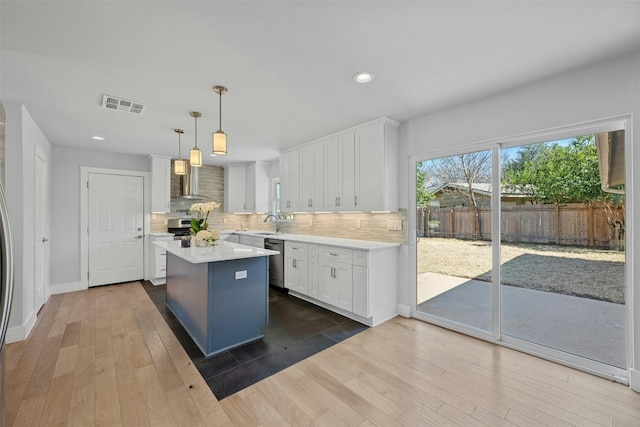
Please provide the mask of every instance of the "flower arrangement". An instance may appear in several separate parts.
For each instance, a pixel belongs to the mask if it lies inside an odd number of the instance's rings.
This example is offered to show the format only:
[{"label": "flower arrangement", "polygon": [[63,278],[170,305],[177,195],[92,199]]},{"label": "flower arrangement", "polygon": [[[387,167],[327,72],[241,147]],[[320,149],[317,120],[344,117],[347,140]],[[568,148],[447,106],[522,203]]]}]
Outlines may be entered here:
[{"label": "flower arrangement", "polygon": [[191,218],[190,234],[197,235],[199,231],[203,230],[207,230],[208,226],[208,218],[211,211],[220,207],[220,204],[214,201],[203,203],[195,203],[191,205],[190,210],[191,212],[195,212],[197,214],[197,218]]},{"label": "flower arrangement", "polygon": [[220,237],[220,232],[217,230],[200,230],[195,236],[196,244],[199,246],[207,246],[216,244]]}]

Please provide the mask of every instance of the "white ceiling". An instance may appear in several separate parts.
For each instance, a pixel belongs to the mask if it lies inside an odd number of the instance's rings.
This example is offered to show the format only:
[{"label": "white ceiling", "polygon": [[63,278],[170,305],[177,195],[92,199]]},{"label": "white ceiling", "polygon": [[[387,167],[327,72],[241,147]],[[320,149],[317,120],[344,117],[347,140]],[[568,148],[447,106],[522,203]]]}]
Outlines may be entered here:
[{"label": "white ceiling", "polygon": [[[628,1],[447,1],[41,1],[0,1],[1,34],[0,99],[24,104],[51,144],[127,153],[177,156],[177,138],[172,128],[184,128],[183,157],[194,142],[194,122],[188,112],[194,110],[204,113],[198,124],[198,144],[206,154],[211,150],[211,133],[218,128],[218,96],[211,87],[222,84],[230,90],[223,98],[223,129],[229,136],[229,154],[225,157],[205,157],[208,164],[275,159],[279,151],[382,116],[402,121],[640,48],[640,2]],[[103,93],[144,103],[149,107],[142,117],[100,108]],[[376,79],[368,85],[356,85],[351,77],[360,70],[374,71]],[[104,141],[92,141],[93,134],[105,137]]]}]

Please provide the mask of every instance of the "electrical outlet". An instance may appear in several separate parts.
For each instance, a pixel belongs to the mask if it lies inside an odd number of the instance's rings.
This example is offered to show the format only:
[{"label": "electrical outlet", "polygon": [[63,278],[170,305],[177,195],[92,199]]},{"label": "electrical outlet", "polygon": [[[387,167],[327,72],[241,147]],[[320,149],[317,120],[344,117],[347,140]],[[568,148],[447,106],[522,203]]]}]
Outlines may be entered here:
[{"label": "electrical outlet", "polygon": [[387,230],[400,231],[402,230],[402,220],[387,220]]},{"label": "electrical outlet", "polygon": [[235,278],[236,280],[241,279],[247,278],[247,271],[245,270],[241,271],[239,271],[235,272]]},{"label": "electrical outlet", "polygon": [[361,227],[361,221],[362,220],[358,219],[356,221],[356,229],[360,229]]},{"label": "electrical outlet", "polygon": [[309,226],[312,226],[313,224],[313,218],[310,218],[309,221]]},{"label": "electrical outlet", "polygon": [[168,225],[168,220],[166,217],[163,222],[164,225]]},{"label": "electrical outlet", "polygon": [[226,224],[227,223],[227,219],[225,216],[223,219],[223,224]]}]

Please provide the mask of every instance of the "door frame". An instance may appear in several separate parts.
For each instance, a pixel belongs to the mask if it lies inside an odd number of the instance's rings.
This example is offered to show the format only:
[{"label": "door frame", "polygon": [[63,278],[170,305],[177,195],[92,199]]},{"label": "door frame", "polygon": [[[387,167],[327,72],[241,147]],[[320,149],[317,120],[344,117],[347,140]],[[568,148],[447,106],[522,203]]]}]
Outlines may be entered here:
[{"label": "door frame", "polygon": [[[632,374],[639,369],[634,366],[634,350],[635,322],[636,300],[634,289],[634,253],[633,237],[636,231],[633,222],[628,220],[634,218],[633,160],[632,127],[632,115],[622,115],[613,117],[579,123],[510,136],[481,141],[471,144],[462,144],[457,147],[430,151],[408,156],[409,193],[408,198],[408,232],[410,284],[410,311],[411,317],[477,338],[520,351],[624,384],[633,383]],[[500,296],[499,281],[494,280],[492,284],[493,293],[492,297],[493,309],[492,333],[485,333],[471,327],[417,311],[417,235],[418,231],[416,216],[416,166],[418,161],[475,151],[493,150],[493,172],[492,183],[499,183],[499,163],[496,154],[499,149],[564,138],[573,137],[577,135],[610,131],[616,129],[625,129],[625,186],[626,190],[625,253],[626,257],[625,266],[626,353],[627,367],[622,369],[606,365],[535,344],[502,335],[500,329]],[[500,209],[499,198],[492,194],[492,239],[494,243],[500,241],[499,216],[494,214],[495,209]],[[493,257],[493,269],[500,265],[499,248],[494,247],[492,251]],[[499,276],[499,267],[497,273],[491,276]]]},{"label": "door frame", "polygon": [[[38,213],[35,208],[38,206],[38,194],[37,190],[38,186],[37,165],[39,159],[43,162],[45,170],[43,175],[45,179],[45,185],[43,189],[45,202],[44,211],[42,213],[45,217],[42,225],[43,229],[41,231],[43,236],[35,236],[33,237],[41,238],[45,237],[49,240],[51,227],[50,220],[50,197],[49,160],[46,154],[40,147],[36,146],[34,154],[34,220],[33,229],[37,231],[36,222],[39,220]],[[35,280],[37,276],[37,265],[34,265],[34,308],[37,313],[46,302],[50,294],[49,288],[51,271],[50,266],[50,244],[46,244],[43,249],[44,265],[41,267],[45,270],[42,272],[43,278],[43,300],[41,305],[37,305],[37,284]],[[37,248],[38,242],[34,242],[34,254],[33,259],[36,260]]]},{"label": "door frame", "polygon": [[88,178],[90,173],[124,176],[143,177],[143,266],[144,278],[147,279],[149,272],[149,254],[148,247],[150,224],[150,172],[88,167],[81,166],[80,193],[80,243],[81,271],[80,282],[83,289],[88,289],[89,257],[88,225],[89,221]]}]

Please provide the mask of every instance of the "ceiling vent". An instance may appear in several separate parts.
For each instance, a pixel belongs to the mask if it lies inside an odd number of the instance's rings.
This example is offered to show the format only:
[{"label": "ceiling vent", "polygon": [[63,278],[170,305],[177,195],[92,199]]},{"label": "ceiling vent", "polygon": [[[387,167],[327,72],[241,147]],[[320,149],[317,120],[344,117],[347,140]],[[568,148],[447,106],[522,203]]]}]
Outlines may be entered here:
[{"label": "ceiling vent", "polygon": [[103,95],[102,102],[102,107],[107,109],[120,111],[127,112],[138,115],[142,115],[145,111],[147,107],[146,105],[133,101],[109,95]]}]

